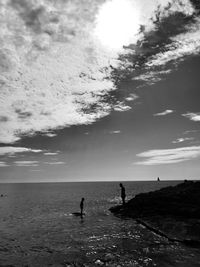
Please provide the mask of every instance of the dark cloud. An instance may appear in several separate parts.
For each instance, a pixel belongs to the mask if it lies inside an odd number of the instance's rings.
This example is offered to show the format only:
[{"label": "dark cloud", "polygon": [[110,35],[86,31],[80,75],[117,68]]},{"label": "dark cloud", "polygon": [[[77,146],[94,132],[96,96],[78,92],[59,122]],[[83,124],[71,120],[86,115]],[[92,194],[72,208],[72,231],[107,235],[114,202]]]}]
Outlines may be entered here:
[{"label": "dark cloud", "polygon": [[[154,79],[156,82],[160,78],[155,76],[162,76],[165,72],[175,69],[177,65],[170,62],[162,66],[155,66],[148,67],[148,62],[155,56],[159,54],[165,53],[173,48],[173,38],[181,34],[186,34],[189,32],[188,27],[194,24],[197,17],[196,15],[187,15],[181,12],[169,13],[167,17],[161,15],[161,12],[158,7],[155,15],[155,19],[153,22],[154,26],[153,30],[146,31],[145,26],[141,26],[141,34],[143,34],[143,38],[139,40],[136,44],[131,44],[125,47],[126,53],[124,53],[119,56],[120,64],[117,68],[113,68],[112,77],[118,87],[125,82],[130,81],[135,78],[141,75],[148,75],[149,79],[143,79],[143,81],[135,81],[136,86],[140,85],[148,80]],[[170,8],[170,4],[166,9],[166,10]]]},{"label": "dark cloud", "polygon": [[193,5],[197,11],[198,15],[200,12],[200,1],[198,0],[190,0]]}]

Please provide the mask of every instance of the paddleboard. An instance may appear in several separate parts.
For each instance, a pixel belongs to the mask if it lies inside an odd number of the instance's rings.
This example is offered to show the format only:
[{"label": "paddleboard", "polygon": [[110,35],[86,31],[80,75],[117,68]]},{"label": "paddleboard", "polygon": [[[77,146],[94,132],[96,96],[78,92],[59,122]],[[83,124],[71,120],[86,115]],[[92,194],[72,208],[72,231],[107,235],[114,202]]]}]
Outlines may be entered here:
[{"label": "paddleboard", "polygon": [[77,216],[84,216],[85,214],[86,213],[81,214],[80,212],[73,212],[72,215]]}]

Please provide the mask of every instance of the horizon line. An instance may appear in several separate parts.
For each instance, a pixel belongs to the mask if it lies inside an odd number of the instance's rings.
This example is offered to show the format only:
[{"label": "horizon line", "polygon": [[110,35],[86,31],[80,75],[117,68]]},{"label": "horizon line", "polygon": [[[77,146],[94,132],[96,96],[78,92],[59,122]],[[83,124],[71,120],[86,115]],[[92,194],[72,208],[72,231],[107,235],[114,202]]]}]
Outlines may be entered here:
[{"label": "horizon line", "polygon": [[178,182],[178,181],[182,182],[186,180],[187,181],[200,181],[200,179],[177,179],[179,180],[172,179],[166,180],[166,179],[158,181],[156,179],[154,180],[97,180],[93,181],[89,180],[81,181],[82,180],[76,181],[35,181],[29,181],[31,182],[23,181],[13,182],[5,181],[7,182],[0,181],[0,184],[29,184],[46,183],[87,183],[104,182],[117,182],[115,183],[122,182],[158,182],[156,183],[165,182]]}]

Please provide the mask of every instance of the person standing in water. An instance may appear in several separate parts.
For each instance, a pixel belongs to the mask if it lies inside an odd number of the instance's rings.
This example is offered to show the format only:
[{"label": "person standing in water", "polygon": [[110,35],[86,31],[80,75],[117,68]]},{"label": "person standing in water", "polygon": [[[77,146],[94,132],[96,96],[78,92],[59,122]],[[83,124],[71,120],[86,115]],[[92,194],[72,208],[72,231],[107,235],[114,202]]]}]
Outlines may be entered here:
[{"label": "person standing in water", "polygon": [[83,215],[84,201],[86,199],[82,198],[80,204],[81,216],[83,216]]},{"label": "person standing in water", "polygon": [[125,192],[125,188],[121,182],[119,185],[121,188],[121,196],[123,205],[125,205],[125,200],[126,196]]}]

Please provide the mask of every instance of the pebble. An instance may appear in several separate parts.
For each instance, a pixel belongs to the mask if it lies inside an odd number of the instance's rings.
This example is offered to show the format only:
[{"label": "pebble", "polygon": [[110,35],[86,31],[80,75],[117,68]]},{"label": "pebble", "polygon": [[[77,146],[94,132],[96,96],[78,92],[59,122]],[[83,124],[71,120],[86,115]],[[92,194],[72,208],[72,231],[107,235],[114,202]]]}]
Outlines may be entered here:
[{"label": "pebble", "polygon": [[101,266],[105,264],[100,260],[99,259],[95,261],[95,265],[96,264]]},{"label": "pebble", "polygon": [[148,252],[149,254],[149,248],[143,248],[143,252],[147,254]]},{"label": "pebble", "polygon": [[107,253],[105,256],[105,261],[110,261],[115,259],[114,255],[110,253]]}]

